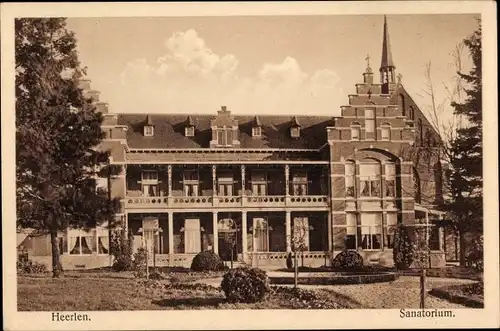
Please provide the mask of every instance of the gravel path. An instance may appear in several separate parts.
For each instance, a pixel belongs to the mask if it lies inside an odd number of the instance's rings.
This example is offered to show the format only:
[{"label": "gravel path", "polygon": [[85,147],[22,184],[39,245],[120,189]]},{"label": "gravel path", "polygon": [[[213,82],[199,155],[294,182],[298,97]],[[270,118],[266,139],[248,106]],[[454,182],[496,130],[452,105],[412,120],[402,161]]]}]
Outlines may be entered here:
[{"label": "gravel path", "polygon": [[[368,284],[356,285],[299,285],[299,287],[309,289],[315,289],[319,288],[344,295],[358,302],[365,308],[388,309],[415,308],[419,308],[419,277],[401,276],[396,281],[392,282]],[[473,283],[474,281],[464,279],[442,278],[427,278],[427,289],[448,285]],[[454,309],[467,307],[462,305],[453,303],[430,295],[426,297],[426,308],[449,308]],[[222,279],[222,277],[199,280],[195,282],[219,287]],[[282,286],[294,286],[292,285],[279,285]]]},{"label": "gravel path", "polygon": [[[327,286],[301,285],[301,287],[311,289],[320,287],[335,292],[345,295],[358,302],[365,308],[390,309],[413,308],[419,308],[419,277],[400,276],[395,282],[380,283],[357,285],[333,285]],[[427,283],[427,289],[429,290],[433,288],[447,285],[472,283],[474,281],[461,279],[441,278],[428,278]],[[426,308],[467,308],[459,304],[452,303],[448,301],[429,295],[426,298]]]}]

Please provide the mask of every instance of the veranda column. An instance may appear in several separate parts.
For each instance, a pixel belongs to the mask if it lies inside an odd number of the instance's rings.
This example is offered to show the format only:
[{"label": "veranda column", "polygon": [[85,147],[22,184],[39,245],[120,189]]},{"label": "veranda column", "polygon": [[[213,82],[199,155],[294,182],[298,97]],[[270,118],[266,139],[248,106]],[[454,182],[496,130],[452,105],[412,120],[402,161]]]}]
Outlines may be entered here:
[{"label": "veranda column", "polygon": [[214,205],[216,204],[217,188],[217,184],[216,169],[216,165],[212,165],[212,176],[213,200],[212,204]]},{"label": "veranda column", "polygon": [[427,249],[428,259],[428,268],[431,268],[431,262],[430,251],[429,242],[430,232],[429,217],[429,213],[427,209],[425,212],[426,223],[425,239],[426,246],[425,247],[426,251]]},{"label": "veranda column", "polygon": [[218,254],[218,216],[217,212],[213,212],[213,250],[215,254]]},{"label": "veranda column", "polygon": [[174,254],[174,250],[173,229],[173,212],[168,212],[168,252],[170,255]]},{"label": "veranda column", "polygon": [[328,211],[326,222],[327,222],[328,236],[328,251],[331,252],[333,251],[332,232],[332,215],[331,211]]},{"label": "veranda column", "polygon": [[241,165],[241,184],[242,190],[241,194],[243,198],[246,194],[246,189],[245,191],[246,185],[245,178],[245,174],[246,168],[245,170],[245,165]]},{"label": "veranda column", "polygon": [[245,260],[247,251],[247,213],[246,211],[242,211],[242,223],[241,227],[242,239],[242,248],[243,260]]},{"label": "veranda column", "polygon": [[286,211],[286,218],[285,222],[286,234],[286,242],[287,252],[291,252],[292,251],[291,242],[291,219],[291,215],[290,211]]},{"label": "veranda column", "polygon": [[167,167],[168,173],[168,193],[167,191],[168,197],[171,197],[172,195],[172,165],[168,165],[168,169]]},{"label": "veranda column", "polygon": [[289,164],[285,165],[285,204],[288,204],[289,196]]}]

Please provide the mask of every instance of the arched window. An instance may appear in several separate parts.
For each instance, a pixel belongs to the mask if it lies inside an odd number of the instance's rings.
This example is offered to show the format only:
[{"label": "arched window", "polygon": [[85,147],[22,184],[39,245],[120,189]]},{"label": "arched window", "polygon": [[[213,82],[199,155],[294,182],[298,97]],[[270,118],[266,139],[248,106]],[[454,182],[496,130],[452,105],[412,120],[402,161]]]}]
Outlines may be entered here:
[{"label": "arched window", "polygon": [[386,140],[386,141],[391,139],[391,127],[389,123],[383,123],[381,126],[381,140]]},{"label": "arched window", "polygon": [[405,116],[406,116],[406,112],[404,96],[401,94],[399,94],[398,97],[398,104],[402,112],[402,115]]},{"label": "arched window", "polygon": [[361,127],[359,123],[357,122],[353,122],[351,125],[351,140],[360,140],[360,127]]},{"label": "arched window", "polygon": [[345,179],[346,193],[346,197],[355,197],[355,163],[352,161],[348,161],[345,165]]},{"label": "arched window", "polygon": [[395,189],[396,187],[396,168],[394,163],[386,163],[385,166],[385,196],[388,197],[395,197],[396,195]]},{"label": "arched window", "polygon": [[421,202],[421,184],[420,177],[417,170],[414,167],[413,170],[413,176],[414,192],[414,196],[415,202],[420,204]]},{"label": "arched window", "polygon": [[424,140],[423,137],[423,125],[422,120],[420,117],[417,122],[417,127],[418,133],[417,131],[418,136],[417,137],[418,141],[418,145],[423,145]]},{"label": "arched window", "polygon": [[359,176],[360,174],[360,193],[361,197],[380,197],[381,189],[380,191],[381,175],[381,165],[378,161],[370,159],[364,159],[360,165]]},{"label": "arched window", "polygon": [[409,118],[412,120],[414,120],[414,109],[411,105],[409,108]]}]

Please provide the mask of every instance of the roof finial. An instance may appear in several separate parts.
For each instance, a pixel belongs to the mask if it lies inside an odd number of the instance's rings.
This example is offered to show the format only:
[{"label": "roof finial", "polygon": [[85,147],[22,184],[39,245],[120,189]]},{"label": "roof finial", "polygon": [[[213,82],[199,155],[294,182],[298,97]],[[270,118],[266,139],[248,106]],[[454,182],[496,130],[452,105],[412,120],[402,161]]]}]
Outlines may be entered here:
[{"label": "roof finial", "polygon": [[372,70],[370,66],[370,58],[371,58],[369,54],[366,55],[368,56],[364,59],[367,61],[367,66],[365,72],[368,73],[372,73]]},{"label": "roof finial", "polygon": [[403,76],[400,72],[397,76],[397,84],[400,85],[402,84],[402,80]]}]

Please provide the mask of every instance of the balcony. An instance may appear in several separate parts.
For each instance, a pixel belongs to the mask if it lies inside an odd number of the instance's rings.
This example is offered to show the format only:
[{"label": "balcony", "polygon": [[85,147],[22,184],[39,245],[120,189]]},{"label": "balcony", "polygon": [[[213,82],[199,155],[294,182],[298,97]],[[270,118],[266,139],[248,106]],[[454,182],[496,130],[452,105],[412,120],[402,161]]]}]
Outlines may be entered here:
[{"label": "balcony", "polygon": [[217,207],[227,208],[234,207],[256,207],[260,208],[293,207],[328,207],[328,197],[324,195],[292,196],[277,195],[275,196],[197,196],[192,197],[178,196],[174,196],[168,197],[164,196],[156,197],[127,197],[125,205],[126,209],[143,209],[184,208],[195,209]]}]

